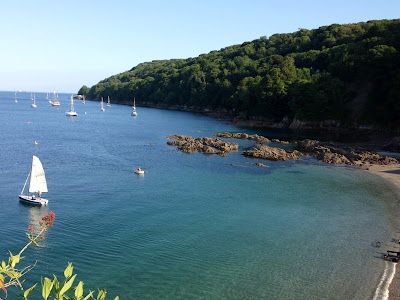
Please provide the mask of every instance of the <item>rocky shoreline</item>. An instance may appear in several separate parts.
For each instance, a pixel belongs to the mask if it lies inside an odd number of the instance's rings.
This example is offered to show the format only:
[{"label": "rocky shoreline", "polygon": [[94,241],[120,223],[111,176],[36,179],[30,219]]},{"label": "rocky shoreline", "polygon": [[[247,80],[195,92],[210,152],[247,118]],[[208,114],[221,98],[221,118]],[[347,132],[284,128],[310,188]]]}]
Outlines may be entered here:
[{"label": "rocky shoreline", "polygon": [[[220,138],[230,138],[250,140],[255,141],[255,144],[250,148],[244,151],[242,155],[253,158],[275,161],[280,161],[295,160],[301,157],[316,157],[319,161],[330,164],[344,164],[354,166],[361,166],[367,168],[371,165],[390,165],[400,163],[395,158],[369,151],[362,147],[355,145],[344,144],[329,142],[324,142],[308,139],[297,141],[283,141],[276,139],[270,139],[266,137],[255,134],[251,135],[244,133],[236,133],[224,132],[215,134],[216,138],[203,137],[199,138],[194,138],[190,136],[176,135],[169,136],[168,138],[176,141],[168,141],[167,144],[178,146],[178,150],[188,153],[195,152],[199,152],[209,154],[216,154],[224,156],[231,151],[238,150],[239,146],[237,143],[227,142]],[[266,145],[271,142],[276,143],[289,144],[293,144],[293,150],[287,150]]]}]

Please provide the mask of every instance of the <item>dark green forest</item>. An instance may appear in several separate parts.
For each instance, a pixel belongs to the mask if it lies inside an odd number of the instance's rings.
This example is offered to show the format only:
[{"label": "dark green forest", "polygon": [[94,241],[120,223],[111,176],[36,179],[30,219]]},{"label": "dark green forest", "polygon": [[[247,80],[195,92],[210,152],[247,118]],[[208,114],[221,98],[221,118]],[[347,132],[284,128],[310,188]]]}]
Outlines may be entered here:
[{"label": "dark green forest", "polygon": [[382,128],[400,129],[400,19],[394,20],[379,20],[342,25],[334,24],[311,30],[301,29],[293,33],[275,34],[268,38],[264,37],[238,45],[234,45],[193,58],[164,60],[141,63],[130,70],[108,78],[91,87],[83,86],[77,94],[85,94],[90,100],[110,96],[115,103],[131,104],[135,96],[137,105],[177,106],[208,111],[223,112],[241,118],[260,117],[276,122],[285,118],[309,121],[336,120],[347,126],[367,124]]}]

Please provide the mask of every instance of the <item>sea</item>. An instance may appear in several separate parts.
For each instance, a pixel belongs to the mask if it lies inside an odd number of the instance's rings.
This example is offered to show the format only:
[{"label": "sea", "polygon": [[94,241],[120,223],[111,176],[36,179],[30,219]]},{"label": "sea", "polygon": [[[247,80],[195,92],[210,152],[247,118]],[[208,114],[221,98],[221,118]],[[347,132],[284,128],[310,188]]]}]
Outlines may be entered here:
[{"label": "sea", "polygon": [[[226,140],[239,143],[240,148],[224,157],[197,153],[182,153],[174,146],[167,145],[168,136],[178,134],[209,138],[220,132],[243,132],[277,138],[290,137],[291,133],[244,128],[231,125],[227,122],[188,112],[137,107],[138,117],[131,116],[132,107],[113,103],[102,112],[98,101],[73,101],[78,117],[69,117],[64,113],[70,109],[70,94],[59,94],[60,107],[51,106],[45,93],[35,93],[37,108],[32,108],[31,92],[0,92],[0,260],[8,261],[9,252],[17,254],[28,241],[27,235],[29,224],[38,232],[38,222],[50,210],[55,213],[55,222],[38,246],[31,245],[24,253],[18,268],[34,266],[25,276],[24,288],[39,283],[28,299],[42,299],[40,283],[44,277],[64,279],[63,271],[71,261],[76,275],[75,284],[83,280],[85,294],[92,290],[107,289],[107,300],[118,296],[122,299],[386,299],[388,286],[395,270],[395,264],[383,260],[384,252],[397,248],[393,240],[399,238],[398,200],[394,189],[383,180],[365,171],[349,167],[324,164],[311,157],[292,161],[269,161],[247,158],[241,154],[254,143],[246,140]],[[18,198],[30,169],[33,155],[38,156],[44,166],[49,191],[42,196],[50,201],[46,207],[32,207],[20,203]],[[8,299],[16,299],[20,291],[17,287],[8,287]],[[132,173],[139,167],[147,171],[143,176]],[[259,161],[269,167],[256,166]],[[382,247],[373,247],[378,240]],[[0,298],[6,297],[0,289]]]}]

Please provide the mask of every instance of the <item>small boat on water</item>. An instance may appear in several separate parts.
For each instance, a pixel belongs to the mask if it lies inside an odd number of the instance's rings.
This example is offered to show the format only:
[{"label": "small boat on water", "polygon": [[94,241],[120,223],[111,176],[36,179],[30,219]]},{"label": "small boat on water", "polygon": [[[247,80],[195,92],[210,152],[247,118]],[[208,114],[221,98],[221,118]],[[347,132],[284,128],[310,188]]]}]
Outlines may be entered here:
[{"label": "small boat on water", "polygon": [[32,106],[30,107],[36,108],[37,107],[36,102],[35,94],[34,93],[33,99],[34,103],[30,105]]},{"label": "small boat on water", "polygon": [[60,101],[59,103],[58,96],[56,94],[55,89],[54,91],[53,96],[53,100],[54,101],[50,102],[52,106],[60,106]]},{"label": "small boat on water", "polygon": [[68,116],[78,116],[78,114],[75,110],[74,112],[73,96],[71,94],[71,107],[70,111],[67,111],[66,114]]},{"label": "small boat on water", "polygon": [[103,111],[105,111],[105,108],[103,106],[103,97],[101,97],[101,106],[100,110]]},{"label": "small boat on water", "polygon": [[108,95],[108,98],[107,107],[111,107],[110,101],[110,97]]},{"label": "small boat on water", "polygon": [[134,173],[139,174],[144,174],[145,173],[144,169],[143,171],[140,167],[134,171]]},{"label": "small boat on water", "polygon": [[133,108],[132,106],[133,111],[132,112],[132,116],[137,116],[137,113],[135,105],[135,98],[134,96]]},{"label": "small boat on water", "polygon": [[14,100],[17,104],[18,101],[16,97],[17,92],[15,92],[15,100]]},{"label": "small boat on water", "polygon": [[[46,179],[43,167],[38,157],[34,156],[33,155],[31,170],[28,175],[20,195],[19,196],[20,202],[33,205],[48,205],[48,200],[41,197],[41,193],[45,193],[48,192]],[[24,195],[24,191],[29,178],[30,176],[30,181],[27,195]],[[35,192],[39,195],[36,197]]]}]

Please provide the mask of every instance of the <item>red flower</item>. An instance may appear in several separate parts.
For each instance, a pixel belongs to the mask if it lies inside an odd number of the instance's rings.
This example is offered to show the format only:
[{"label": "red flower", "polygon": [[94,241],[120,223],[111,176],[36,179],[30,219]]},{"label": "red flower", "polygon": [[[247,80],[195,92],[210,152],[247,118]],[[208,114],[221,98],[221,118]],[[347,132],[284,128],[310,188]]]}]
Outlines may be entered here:
[{"label": "red flower", "polygon": [[47,227],[52,227],[53,225],[53,223],[55,219],[55,214],[51,211],[50,211],[42,218],[43,219],[41,220],[45,222]]},{"label": "red flower", "polygon": [[29,225],[28,228],[29,231],[32,232],[33,232],[34,228],[33,226]]}]

